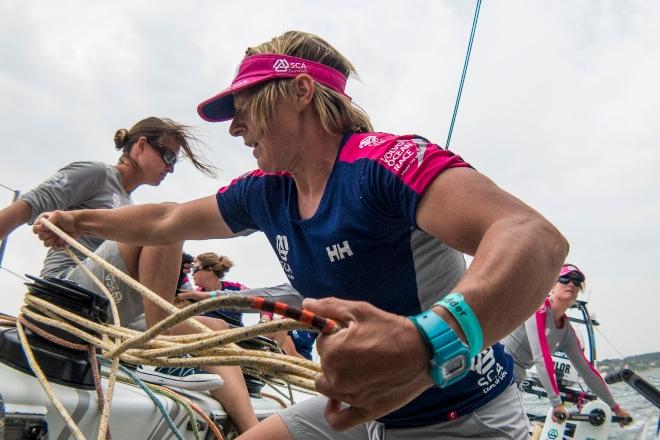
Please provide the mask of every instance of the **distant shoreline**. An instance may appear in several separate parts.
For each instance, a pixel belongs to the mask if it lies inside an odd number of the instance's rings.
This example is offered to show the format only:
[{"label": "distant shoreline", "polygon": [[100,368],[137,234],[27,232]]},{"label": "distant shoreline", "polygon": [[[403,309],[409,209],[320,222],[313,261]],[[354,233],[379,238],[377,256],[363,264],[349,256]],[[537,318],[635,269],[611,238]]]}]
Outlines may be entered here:
[{"label": "distant shoreline", "polygon": [[610,359],[598,360],[597,365],[600,372],[610,372],[618,370],[622,368],[628,368],[635,371],[643,371],[655,368],[660,368],[660,352],[655,352],[651,353],[648,353],[624,357],[623,359]]}]

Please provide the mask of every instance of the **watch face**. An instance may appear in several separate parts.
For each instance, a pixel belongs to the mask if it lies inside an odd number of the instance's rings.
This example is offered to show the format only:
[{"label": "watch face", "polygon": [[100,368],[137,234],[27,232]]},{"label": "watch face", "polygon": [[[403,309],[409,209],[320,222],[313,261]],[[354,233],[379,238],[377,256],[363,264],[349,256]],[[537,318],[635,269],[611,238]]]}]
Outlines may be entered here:
[{"label": "watch face", "polygon": [[459,354],[445,362],[441,369],[443,378],[445,381],[449,381],[461,375],[467,368],[467,363],[466,356]]}]

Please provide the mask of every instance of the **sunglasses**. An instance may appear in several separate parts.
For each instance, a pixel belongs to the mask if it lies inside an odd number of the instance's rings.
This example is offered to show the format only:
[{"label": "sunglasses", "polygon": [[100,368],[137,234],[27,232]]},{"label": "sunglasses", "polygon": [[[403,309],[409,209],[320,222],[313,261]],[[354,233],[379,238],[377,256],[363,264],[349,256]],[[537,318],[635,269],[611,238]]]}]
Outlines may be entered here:
[{"label": "sunglasses", "polygon": [[191,273],[193,274],[199,271],[206,271],[211,267],[207,266],[194,266],[194,264],[191,268]]},{"label": "sunglasses", "polygon": [[159,153],[162,159],[166,165],[173,165],[180,160],[181,156],[180,154],[176,154],[166,147],[154,141],[148,141],[149,145],[156,151]]},{"label": "sunglasses", "polygon": [[560,276],[557,281],[562,284],[566,285],[569,283],[571,283],[576,287],[580,288],[582,284],[582,280],[577,279],[573,277],[564,276]]}]

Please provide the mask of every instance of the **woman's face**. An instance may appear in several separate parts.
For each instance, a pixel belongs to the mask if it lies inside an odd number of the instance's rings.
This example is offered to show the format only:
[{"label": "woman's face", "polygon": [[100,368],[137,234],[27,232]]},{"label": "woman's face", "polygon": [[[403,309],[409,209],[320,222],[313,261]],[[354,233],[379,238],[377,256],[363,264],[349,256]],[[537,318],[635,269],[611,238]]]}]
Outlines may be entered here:
[{"label": "woman's face", "polygon": [[205,291],[209,291],[216,290],[219,285],[219,279],[212,270],[208,268],[204,268],[202,264],[195,257],[193,264],[194,273],[193,274],[193,279],[196,286],[202,287]]},{"label": "woman's face", "polygon": [[260,170],[269,172],[284,171],[292,170],[304,151],[300,143],[302,128],[300,113],[295,108],[293,104],[293,98],[281,98],[276,105],[266,133],[258,133],[255,128],[246,111],[250,97],[249,93],[239,92],[234,95],[234,103],[236,112],[229,129],[231,136],[242,137],[246,146],[253,148],[253,154],[257,161]]},{"label": "woman's face", "polygon": [[138,141],[137,148],[133,148],[136,152],[137,157],[134,158],[138,164],[143,178],[144,183],[154,186],[158,186],[164,180],[168,173],[173,173],[175,164],[181,148],[170,139],[164,137],[157,141],[149,141],[146,137],[141,137]]},{"label": "woman's face", "polygon": [[557,281],[552,291],[554,296],[568,302],[573,303],[577,298],[580,289],[571,279],[567,284]]}]

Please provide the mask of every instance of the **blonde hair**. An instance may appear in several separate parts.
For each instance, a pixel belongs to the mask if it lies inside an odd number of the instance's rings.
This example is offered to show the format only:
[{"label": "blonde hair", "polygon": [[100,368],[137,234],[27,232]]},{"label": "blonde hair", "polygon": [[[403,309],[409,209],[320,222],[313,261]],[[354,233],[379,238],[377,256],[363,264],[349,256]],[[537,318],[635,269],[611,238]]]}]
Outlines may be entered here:
[{"label": "blonde hair", "polygon": [[[356,71],[352,63],[322,38],[312,34],[299,31],[289,31],[255,47],[251,47],[246,50],[246,56],[261,54],[283,54],[317,62],[333,68],[346,76],[357,76]],[[371,132],[373,128],[367,114],[361,109],[352,103],[350,99],[322,84],[315,81],[315,91],[313,99],[313,107],[319,115],[321,123],[326,132],[336,134],[346,132]],[[245,112],[254,125],[257,132],[261,134],[267,132],[277,102],[280,98],[294,94],[294,83],[289,79],[276,79],[257,86],[247,91],[249,98],[245,108],[235,110]]]},{"label": "blonde hair", "polygon": [[119,159],[120,163],[129,163],[134,164],[130,156],[130,152],[132,147],[139,138],[144,136],[148,142],[158,142],[164,139],[170,139],[178,144],[183,151],[185,156],[190,159],[194,166],[203,173],[211,177],[215,177],[215,168],[199,151],[195,144],[201,143],[194,133],[192,127],[179,123],[167,118],[149,117],[137,122],[129,131],[124,128],[116,130],[114,137],[115,150],[122,150],[122,155]]},{"label": "blonde hair", "polygon": [[220,256],[212,252],[208,252],[199,255],[196,257],[202,267],[205,268],[211,269],[219,279],[222,279],[226,273],[233,266],[233,262],[229,258],[224,256]]}]

